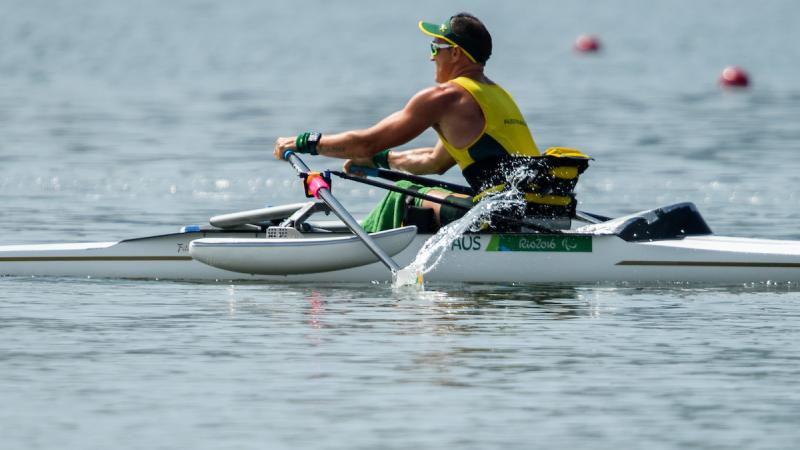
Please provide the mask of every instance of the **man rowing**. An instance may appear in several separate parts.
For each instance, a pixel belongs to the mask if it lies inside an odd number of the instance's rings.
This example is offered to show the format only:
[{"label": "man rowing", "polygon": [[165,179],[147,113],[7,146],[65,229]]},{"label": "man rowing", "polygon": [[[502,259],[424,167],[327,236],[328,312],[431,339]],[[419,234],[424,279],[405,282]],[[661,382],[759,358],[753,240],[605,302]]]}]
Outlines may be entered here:
[{"label": "man rowing", "polygon": [[[418,23],[422,32],[433,37],[431,45],[431,60],[435,62],[435,85],[416,93],[404,107],[367,129],[324,135],[314,132],[307,132],[295,137],[281,137],[275,141],[274,156],[281,160],[287,148],[302,153],[318,154],[346,159],[344,170],[350,172],[353,164],[397,170],[419,175],[443,173],[458,163],[465,179],[477,194],[504,188],[511,163],[530,159],[540,155],[526,122],[510,94],[486,76],[483,70],[492,52],[492,37],[479,19],[469,13],[458,13],[441,25],[424,22]],[[399,206],[405,206],[404,200],[395,194],[390,194],[364,221],[366,231],[378,231],[400,225],[402,214],[398,214]],[[432,213],[433,228],[438,228],[463,216],[464,209],[417,199],[412,206]],[[440,136],[435,146],[402,151],[389,150],[412,141],[430,127]],[[561,195],[540,195],[524,195],[528,205],[535,202],[538,207],[563,207],[575,200]],[[430,189],[419,186],[408,186],[433,197],[445,198],[463,205],[472,205],[473,198],[437,189]]]}]

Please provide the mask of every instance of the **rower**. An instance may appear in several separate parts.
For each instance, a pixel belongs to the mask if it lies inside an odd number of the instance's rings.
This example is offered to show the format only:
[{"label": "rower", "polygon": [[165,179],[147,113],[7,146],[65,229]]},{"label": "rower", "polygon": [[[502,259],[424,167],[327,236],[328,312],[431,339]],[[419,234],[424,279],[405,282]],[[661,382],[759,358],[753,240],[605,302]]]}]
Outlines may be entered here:
[{"label": "rower", "polygon": [[[294,137],[281,137],[275,142],[274,156],[280,160],[286,150],[348,159],[343,166],[347,173],[352,165],[393,169],[415,174],[442,174],[457,164],[476,196],[449,192],[442,189],[408,186],[435,198],[444,198],[469,206],[486,195],[513,188],[523,197],[527,206],[519,211],[501,211],[502,215],[543,216],[549,218],[568,218],[575,215],[574,183],[589,158],[576,150],[554,149],[541,156],[529,129],[528,125],[510,94],[486,76],[483,70],[492,52],[492,38],[483,23],[471,14],[460,12],[441,24],[419,22],[420,30],[433,38],[430,58],[435,64],[436,85],[416,93],[403,109],[388,116],[370,128],[325,135],[315,132],[306,132]],[[390,193],[363,222],[368,232],[398,227],[404,222],[421,225],[427,216],[433,230],[463,216],[465,210],[427,200],[409,202],[400,194]],[[417,137],[429,128],[434,128],[439,138],[434,146],[401,151],[390,150]],[[519,169],[529,174],[511,183],[507,177]]]}]

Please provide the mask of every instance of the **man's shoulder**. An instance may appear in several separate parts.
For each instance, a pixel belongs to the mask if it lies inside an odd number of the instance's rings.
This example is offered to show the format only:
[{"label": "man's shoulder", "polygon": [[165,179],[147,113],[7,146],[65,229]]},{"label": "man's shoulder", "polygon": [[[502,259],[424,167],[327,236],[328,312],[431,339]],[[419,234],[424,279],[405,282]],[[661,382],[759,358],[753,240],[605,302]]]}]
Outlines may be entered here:
[{"label": "man's shoulder", "polygon": [[426,103],[435,103],[437,104],[455,102],[459,100],[466,92],[463,88],[454,83],[449,82],[445,82],[424,89],[415,94],[414,98]]},{"label": "man's shoulder", "polygon": [[430,89],[433,89],[439,92],[443,95],[456,95],[460,94],[464,92],[464,88],[458,84],[451,80],[446,82],[437,84],[431,87]]}]

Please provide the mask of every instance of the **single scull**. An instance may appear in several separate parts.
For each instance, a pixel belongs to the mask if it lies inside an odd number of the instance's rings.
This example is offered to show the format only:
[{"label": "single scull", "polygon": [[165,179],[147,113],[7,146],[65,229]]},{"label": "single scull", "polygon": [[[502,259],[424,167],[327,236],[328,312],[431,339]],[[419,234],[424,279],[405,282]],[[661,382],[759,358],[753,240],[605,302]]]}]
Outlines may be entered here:
[{"label": "single scull", "polygon": [[[44,276],[192,280],[259,280],[285,282],[357,282],[390,280],[413,261],[431,235],[418,233],[415,225],[367,234],[330,192],[330,173],[311,172],[292,151],[286,154],[302,179],[310,201],[211,217],[207,226],[182,227],[181,232],[109,242],[18,245],[0,246],[0,276]],[[800,281],[800,242],[715,236],[692,203],[681,203],[613,219],[577,210],[576,217],[591,224],[575,229],[553,229],[551,220],[515,219],[521,232],[465,233],[451,242],[441,261],[424,276],[429,281],[509,283],[681,282],[728,283]],[[309,219],[315,214],[333,212],[341,221],[314,222]],[[410,175],[377,170],[373,175],[392,180]],[[408,195],[424,195],[385,184],[386,189],[399,190]],[[423,177],[414,177],[414,182],[428,182]],[[405,282],[414,282],[413,277],[404,277]],[[429,183],[441,186],[435,179]]]},{"label": "single scull", "polygon": [[[426,281],[511,283],[571,283],[680,281],[724,284],[771,281],[800,281],[800,242],[713,236],[693,204],[684,203],[643,212],[556,234],[538,233],[467,233],[454,241],[439,264],[426,275]],[[308,202],[212,217],[210,226],[184,228],[180,232],[111,242],[17,245],[0,246],[0,275],[192,280],[260,280],[282,282],[360,282],[391,279],[391,272],[340,222],[315,222],[306,220],[315,213],[328,210],[318,199]],[[430,235],[418,234],[413,226],[370,235],[401,267],[411,262]]]}]

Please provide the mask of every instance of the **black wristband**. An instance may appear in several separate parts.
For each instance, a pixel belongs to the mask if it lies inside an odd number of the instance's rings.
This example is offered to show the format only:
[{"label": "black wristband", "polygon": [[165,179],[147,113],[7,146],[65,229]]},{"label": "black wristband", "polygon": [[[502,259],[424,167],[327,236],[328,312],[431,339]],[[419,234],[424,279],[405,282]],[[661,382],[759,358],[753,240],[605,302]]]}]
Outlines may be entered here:
[{"label": "black wristband", "polygon": [[311,155],[318,155],[317,147],[319,143],[322,136],[320,132],[309,132],[306,140],[307,142],[307,147]]}]

